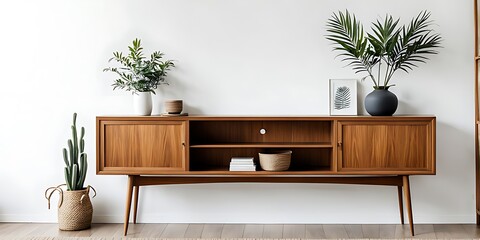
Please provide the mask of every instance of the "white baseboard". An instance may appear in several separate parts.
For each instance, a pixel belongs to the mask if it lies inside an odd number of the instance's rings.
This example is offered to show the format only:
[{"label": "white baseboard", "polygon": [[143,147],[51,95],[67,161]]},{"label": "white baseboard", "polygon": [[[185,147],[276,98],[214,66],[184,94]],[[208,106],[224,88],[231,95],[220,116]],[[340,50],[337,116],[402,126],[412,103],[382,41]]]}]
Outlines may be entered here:
[{"label": "white baseboard", "polygon": [[[310,217],[303,219],[284,219],[274,220],[253,218],[246,216],[241,216],[235,219],[230,215],[200,216],[202,217],[189,217],[174,215],[170,216],[166,215],[152,214],[139,214],[138,219],[138,223],[206,223],[245,224],[399,224],[398,214],[394,216],[378,215],[374,215],[366,216],[361,218],[344,215],[340,215],[325,217],[325,216],[320,219]],[[414,223],[419,224],[471,224],[475,223],[475,219],[474,215],[442,215],[430,216],[414,215]],[[22,222],[26,223],[30,222],[41,223],[57,223],[57,217],[50,215],[0,214],[0,222]],[[123,223],[124,219],[124,215],[93,215],[93,223]]]},{"label": "white baseboard", "polygon": [[[313,219],[290,219],[286,221],[259,220],[258,218],[242,218],[234,219],[230,216],[221,217],[217,216],[209,218],[205,216],[201,219],[197,218],[187,218],[176,216],[170,216],[154,214],[144,214],[137,217],[137,222],[142,223],[208,223],[243,224],[400,224],[399,216],[379,216],[372,215],[368,217],[359,219],[354,219],[350,216],[336,216],[329,219],[322,219],[321,221]],[[414,223],[419,224],[474,224],[475,220],[474,217],[465,215],[447,216],[414,216]],[[124,215],[103,215],[101,216],[94,216],[93,221],[97,223],[123,223],[124,219]],[[406,216],[405,215],[406,221],[408,221]]]},{"label": "white baseboard", "polygon": [[30,223],[28,222],[37,223],[56,223],[57,221],[57,216],[48,215],[36,214],[0,214],[0,222],[17,222]]}]

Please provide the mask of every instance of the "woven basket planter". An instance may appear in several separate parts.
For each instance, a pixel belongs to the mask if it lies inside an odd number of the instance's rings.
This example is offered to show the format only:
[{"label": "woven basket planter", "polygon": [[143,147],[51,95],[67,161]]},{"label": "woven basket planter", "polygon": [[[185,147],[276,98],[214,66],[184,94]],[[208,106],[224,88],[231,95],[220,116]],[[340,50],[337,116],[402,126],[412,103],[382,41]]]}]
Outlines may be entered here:
[{"label": "woven basket planter", "polygon": [[282,151],[284,152],[268,153],[259,153],[260,164],[262,169],[266,171],[283,171],[288,170],[289,166],[290,166],[291,158],[292,151]]},{"label": "woven basket planter", "polygon": [[91,227],[92,220],[93,210],[92,204],[90,200],[89,192],[91,188],[89,185],[88,187],[82,190],[70,191],[64,191],[59,187],[49,188],[53,190],[48,197],[47,197],[47,193],[49,189],[47,189],[46,195],[49,202],[49,209],[50,207],[50,198],[54,191],[58,191],[60,194],[58,209],[58,221],[59,229],[69,231],[81,230],[86,229]]}]

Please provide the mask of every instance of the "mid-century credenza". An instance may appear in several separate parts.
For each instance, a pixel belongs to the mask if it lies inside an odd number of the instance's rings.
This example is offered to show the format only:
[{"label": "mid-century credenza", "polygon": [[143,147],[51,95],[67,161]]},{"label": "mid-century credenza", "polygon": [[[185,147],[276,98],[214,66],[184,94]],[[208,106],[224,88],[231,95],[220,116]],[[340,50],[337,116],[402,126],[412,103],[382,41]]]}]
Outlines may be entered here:
[{"label": "mid-century credenza", "polygon": [[[293,183],[335,183],[397,186],[400,212],[400,222],[404,222],[402,189],[412,236],[414,232],[409,181],[409,175],[435,175],[435,116],[396,116],[382,117],[360,116],[290,116],[286,117],[256,116],[229,117],[223,116],[196,116],[174,117],[152,116],[100,116],[96,118],[97,138],[97,174],[108,175],[128,175],[128,181],[124,228],[124,234],[127,234],[131,206],[133,197],[133,222],[136,223],[138,200],[140,186],[173,184],[244,182]],[[261,170],[258,161],[258,153],[268,150],[292,149],[291,167],[286,171],[273,172]],[[257,164],[257,171],[247,172],[228,171],[231,157],[254,157]]]}]

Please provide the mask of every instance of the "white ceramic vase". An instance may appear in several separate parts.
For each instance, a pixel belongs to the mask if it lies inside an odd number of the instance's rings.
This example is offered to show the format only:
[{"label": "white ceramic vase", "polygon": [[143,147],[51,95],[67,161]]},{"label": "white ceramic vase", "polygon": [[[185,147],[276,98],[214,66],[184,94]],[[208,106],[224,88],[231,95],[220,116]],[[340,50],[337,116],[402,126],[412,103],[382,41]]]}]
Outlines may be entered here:
[{"label": "white ceramic vase", "polygon": [[151,115],[152,109],[152,99],[151,92],[138,92],[133,95],[134,113],[136,115],[144,116],[148,116]]}]

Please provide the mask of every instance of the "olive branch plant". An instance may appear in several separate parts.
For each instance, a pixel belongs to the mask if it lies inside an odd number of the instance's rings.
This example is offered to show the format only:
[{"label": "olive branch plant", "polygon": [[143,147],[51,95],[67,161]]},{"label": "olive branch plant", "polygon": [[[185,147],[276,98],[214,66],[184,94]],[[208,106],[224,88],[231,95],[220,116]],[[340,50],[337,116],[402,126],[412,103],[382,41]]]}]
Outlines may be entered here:
[{"label": "olive branch plant", "polygon": [[438,54],[436,50],[440,46],[441,36],[430,28],[432,21],[429,21],[430,13],[426,11],[421,12],[406,25],[400,26],[399,19],[395,19],[391,16],[387,14],[383,21],[378,20],[372,23],[372,33],[365,33],[362,25],[355,15],[349,13],[347,9],[344,14],[343,12],[334,13],[327,22],[327,32],[326,39],[334,43],[334,51],[340,52],[337,56],[342,57],[342,61],[348,62],[347,66],[351,66],[356,73],[364,73],[368,74],[362,80],[369,78],[373,81],[375,89],[387,89],[391,86],[390,81],[393,75],[397,70],[401,70],[407,73],[420,63],[425,63],[427,59],[426,55]]},{"label": "olive branch plant", "polygon": [[161,84],[168,84],[165,78],[171,67],[175,67],[173,60],[169,60],[161,61],[164,55],[161,51],[156,51],[151,54],[149,59],[146,58],[143,53],[143,47],[141,47],[141,39],[136,39],[132,41],[132,46],[128,46],[129,52],[126,56],[121,52],[114,52],[112,58],[110,58],[108,62],[115,61],[123,66],[119,67],[109,67],[102,70],[105,72],[114,72],[120,77],[116,79],[112,85],[114,90],[118,88],[128,91],[132,91],[133,95],[139,92],[151,92],[155,94],[154,90]]}]

